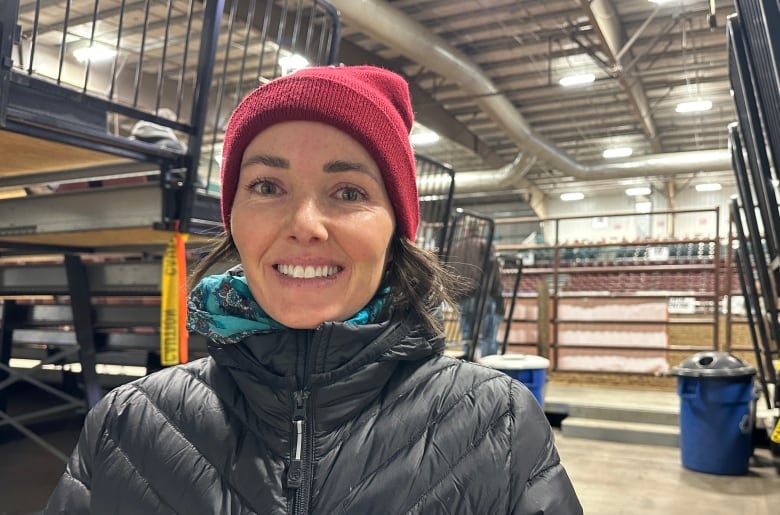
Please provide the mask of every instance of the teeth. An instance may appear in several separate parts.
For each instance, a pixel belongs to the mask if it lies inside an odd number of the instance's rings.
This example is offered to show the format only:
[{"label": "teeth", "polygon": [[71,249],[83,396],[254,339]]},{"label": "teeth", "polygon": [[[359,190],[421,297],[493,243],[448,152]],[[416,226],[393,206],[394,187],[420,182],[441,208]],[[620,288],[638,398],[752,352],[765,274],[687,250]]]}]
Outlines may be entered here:
[{"label": "teeth", "polygon": [[287,265],[281,264],[276,267],[280,273],[293,278],[306,279],[325,277],[330,276],[338,272],[339,268],[336,266],[313,266]]}]

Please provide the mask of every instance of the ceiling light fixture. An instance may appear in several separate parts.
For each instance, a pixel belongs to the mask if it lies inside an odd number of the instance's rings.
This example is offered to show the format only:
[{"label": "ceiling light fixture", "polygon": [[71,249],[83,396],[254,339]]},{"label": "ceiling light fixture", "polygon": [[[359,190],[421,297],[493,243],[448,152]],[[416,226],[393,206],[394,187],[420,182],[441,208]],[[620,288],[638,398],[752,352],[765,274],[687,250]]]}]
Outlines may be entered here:
[{"label": "ceiling light fixture", "polygon": [[117,54],[116,50],[104,45],[93,45],[91,46],[81,46],[73,50],[73,55],[78,62],[83,63],[88,61],[92,63],[104,62],[114,58]]},{"label": "ceiling light fixture", "polygon": [[560,195],[560,199],[563,201],[573,201],[580,200],[584,199],[584,194],[580,192],[571,192],[567,193],[564,193]]},{"label": "ceiling light fixture", "polygon": [[614,148],[609,148],[604,150],[602,156],[607,159],[614,158],[620,158],[632,156],[633,150],[631,147],[616,147]]},{"label": "ceiling light fixture", "polygon": [[422,146],[434,144],[440,140],[440,136],[435,132],[427,129],[412,133],[410,137],[411,144],[414,146]]},{"label": "ceiling light fixture", "polygon": [[707,111],[712,108],[712,102],[709,100],[696,99],[698,100],[688,101],[678,103],[675,109],[677,113],[691,113]]},{"label": "ceiling light fixture", "polygon": [[636,202],[635,207],[635,212],[638,213],[648,213],[652,211],[652,202],[646,201],[642,201],[644,202]]},{"label": "ceiling light fixture", "polygon": [[625,194],[629,196],[645,196],[651,194],[651,187],[633,187],[625,189]]},{"label": "ceiling light fixture", "polygon": [[701,192],[708,192],[719,191],[722,189],[722,185],[719,183],[702,183],[695,186],[696,191]]},{"label": "ceiling light fixture", "polygon": [[559,81],[560,86],[568,87],[587,84],[591,83],[595,81],[595,75],[591,73],[587,73],[583,74],[579,74],[569,75],[562,77]]},{"label": "ceiling light fixture", "polygon": [[292,54],[278,58],[278,62],[282,70],[282,75],[287,75],[304,68],[308,67],[310,64],[306,58],[298,54]]}]

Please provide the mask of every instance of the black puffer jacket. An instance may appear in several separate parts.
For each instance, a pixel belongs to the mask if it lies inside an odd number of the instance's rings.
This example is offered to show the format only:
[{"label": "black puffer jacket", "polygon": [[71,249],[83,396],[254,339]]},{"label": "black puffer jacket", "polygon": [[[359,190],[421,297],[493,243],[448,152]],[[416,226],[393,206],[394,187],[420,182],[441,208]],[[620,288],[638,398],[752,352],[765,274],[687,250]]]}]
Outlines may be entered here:
[{"label": "black puffer jacket", "polygon": [[246,338],[242,343],[211,348],[211,357],[161,371],[112,391],[89,413],[78,445],[44,513],[48,514],[283,514],[287,513],[346,514],[577,514],[583,512],[556,452],[550,428],[532,395],[520,384],[493,370],[441,356],[442,341],[426,338],[403,321],[361,326],[326,323],[317,331],[290,330]]}]

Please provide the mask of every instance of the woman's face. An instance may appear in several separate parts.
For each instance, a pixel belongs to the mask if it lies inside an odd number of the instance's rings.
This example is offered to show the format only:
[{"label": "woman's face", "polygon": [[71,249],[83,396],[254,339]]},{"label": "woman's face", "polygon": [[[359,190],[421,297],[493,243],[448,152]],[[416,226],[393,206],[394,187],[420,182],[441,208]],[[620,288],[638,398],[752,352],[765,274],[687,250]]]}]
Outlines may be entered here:
[{"label": "woman's face", "polygon": [[388,258],[389,243],[395,228],[394,213],[378,167],[368,152],[350,136],[329,125],[314,122],[294,121],[273,125],[255,137],[244,152],[237,189],[231,213],[231,230],[251,292],[260,306],[275,320],[290,328],[315,328],[325,321],[345,321],[366,305],[378,289]]}]

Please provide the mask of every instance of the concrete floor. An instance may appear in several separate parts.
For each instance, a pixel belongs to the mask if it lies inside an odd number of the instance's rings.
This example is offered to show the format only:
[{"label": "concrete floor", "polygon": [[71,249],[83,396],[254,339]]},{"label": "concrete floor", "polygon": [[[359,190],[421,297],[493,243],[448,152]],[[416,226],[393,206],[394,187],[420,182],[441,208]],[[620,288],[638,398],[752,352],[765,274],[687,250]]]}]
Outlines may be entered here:
[{"label": "concrete floor", "polygon": [[[780,472],[768,449],[759,447],[751,461],[750,473],[745,476],[718,476],[691,471],[681,467],[679,448],[607,442],[566,437],[556,430],[558,448],[587,514],[592,515],[646,514],[679,515],[775,515],[780,512]],[[0,432],[0,515],[16,515],[31,514],[41,509],[64,468],[64,464],[28,439],[3,439]],[[75,418],[44,427],[46,438],[63,452],[69,454],[78,437],[79,419]]]},{"label": "concrete floor", "polygon": [[606,442],[564,437],[557,433],[557,445],[563,462],[571,478],[586,513],[593,515],[690,515],[698,514],[717,515],[775,515],[780,512],[780,471],[776,469],[768,448],[758,448],[752,458],[749,474],[744,476],[721,476],[695,472],[680,466],[680,450],[668,447]]}]

